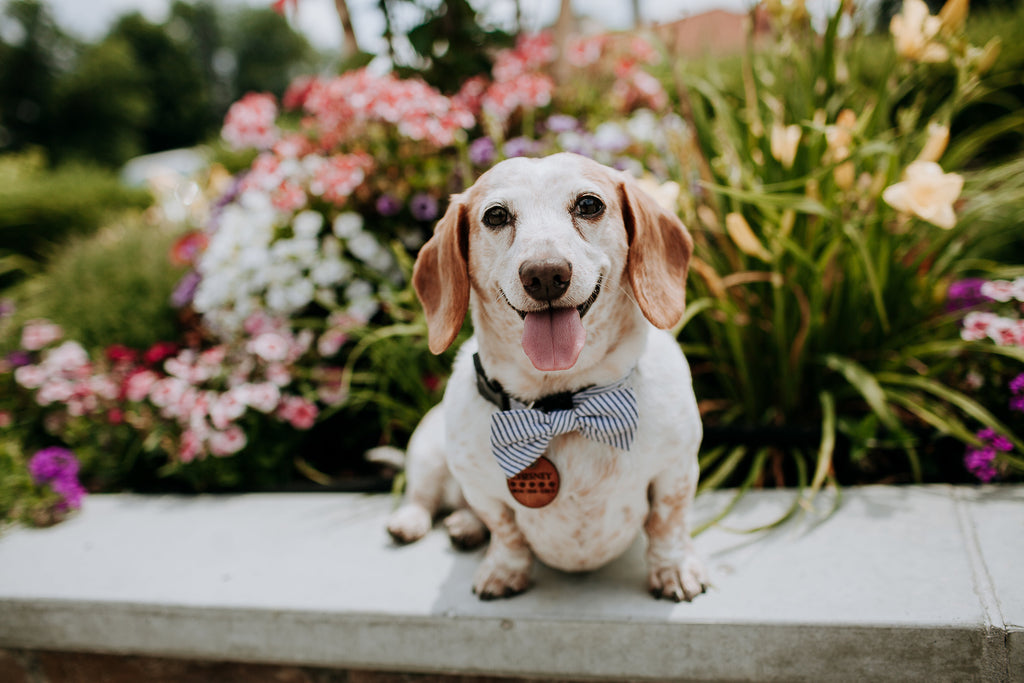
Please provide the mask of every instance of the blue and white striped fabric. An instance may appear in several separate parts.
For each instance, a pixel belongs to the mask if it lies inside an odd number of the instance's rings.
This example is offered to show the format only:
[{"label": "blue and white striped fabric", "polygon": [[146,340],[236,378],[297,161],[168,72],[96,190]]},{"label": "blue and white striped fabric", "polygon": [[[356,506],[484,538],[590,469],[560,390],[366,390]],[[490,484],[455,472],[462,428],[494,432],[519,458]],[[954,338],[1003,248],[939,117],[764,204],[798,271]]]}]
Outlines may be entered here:
[{"label": "blue and white striped fabric", "polygon": [[633,442],[639,418],[636,395],[628,377],[612,385],[586,389],[572,396],[574,409],[546,412],[529,408],[500,411],[493,414],[491,420],[491,444],[493,453],[507,478],[511,478],[528,467],[543,454],[554,436],[577,431],[592,440],[628,451]]}]

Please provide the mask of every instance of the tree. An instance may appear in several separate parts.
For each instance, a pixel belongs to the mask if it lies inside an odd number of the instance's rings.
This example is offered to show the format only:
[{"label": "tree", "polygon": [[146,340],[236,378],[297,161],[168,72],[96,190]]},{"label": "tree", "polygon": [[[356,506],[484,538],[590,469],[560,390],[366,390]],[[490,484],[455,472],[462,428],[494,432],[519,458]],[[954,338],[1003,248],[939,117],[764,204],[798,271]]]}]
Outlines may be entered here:
[{"label": "tree", "polygon": [[75,70],[62,79],[55,89],[53,120],[54,126],[50,156],[54,162],[73,160],[96,162],[115,167],[146,150],[145,132],[150,124],[154,104],[146,92],[147,74],[137,62],[131,46],[122,39],[111,38],[85,50]]},{"label": "tree", "polygon": [[[445,92],[455,92],[466,79],[476,75],[489,73],[492,65],[492,54],[495,49],[512,44],[512,37],[503,31],[482,26],[477,13],[466,0],[443,0],[435,10],[427,10],[421,23],[408,31],[407,38],[423,63],[412,67],[425,81]],[[404,0],[414,4],[416,0]]]},{"label": "tree", "polygon": [[232,13],[226,33],[226,46],[233,54],[237,65],[232,99],[236,99],[248,91],[265,91],[281,96],[293,78],[303,72],[309,72],[317,60],[316,52],[305,38],[291,29],[286,19],[270,9],[246,8]]},{"label": "tree", "polygon": [[0,41],[0,150],[8,148],[17,149],[29,145],[49,145],[52,134],[53,92],[62,71],[72,59],[77,48],[76,43],[60,30],[47,9],[39,0],[15,0],[7,5],[1,18],[13,28],[9,31],[17,38],[10,44]]},{"label": "tree", "polygon": [[122,40],[130,50],[143,75],[142,92],[151,104],[151,114],[142,132],[145,150],[156,151],[191,145],[204,138],[210,129],[208,110],[210,97],[209,86],[203,77],[202,71],[185,46],[171,37],[165,27],[151,23],[136,12],[119,19],[105,40]]}]

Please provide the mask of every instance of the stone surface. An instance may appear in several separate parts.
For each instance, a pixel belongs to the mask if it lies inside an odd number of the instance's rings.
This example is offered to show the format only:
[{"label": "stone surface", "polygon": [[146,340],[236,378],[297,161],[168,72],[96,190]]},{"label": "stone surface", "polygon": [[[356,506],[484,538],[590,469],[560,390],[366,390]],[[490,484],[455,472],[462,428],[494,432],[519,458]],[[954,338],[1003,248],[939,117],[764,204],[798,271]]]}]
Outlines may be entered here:
[{"label": "stone surface", "polygon": [[[394,547],[383,527],[393,499],[383,495],[321,494],[175,497],[93,496],[79,515],[49,530],[16,529],[0,537],[0,648],[76,651],[367,670],[565,678],[747,680],[1024,680],[1024,594],[1016,577],[1024,563],[1024,488],[923,486],[847,488],[837,511],[829,516],[830,494],[824,494],[780,526],[744,533],[780,519],[797,499],[793,491],[753,492],[742,498],[723,522],[699,536],[696,546],[708,559],[715,588],[689,605],[655,601],[646,594],[642,539],[623,557],[598,572],[571,576],[537,565],[532,590],[511,600],[481,602],[470,593],[470,579],[482,553],[455,552],[439,528],[415,545]],[[715,492],[698,498],[695,523],[711,519],[731,501],[732,492]]]}]

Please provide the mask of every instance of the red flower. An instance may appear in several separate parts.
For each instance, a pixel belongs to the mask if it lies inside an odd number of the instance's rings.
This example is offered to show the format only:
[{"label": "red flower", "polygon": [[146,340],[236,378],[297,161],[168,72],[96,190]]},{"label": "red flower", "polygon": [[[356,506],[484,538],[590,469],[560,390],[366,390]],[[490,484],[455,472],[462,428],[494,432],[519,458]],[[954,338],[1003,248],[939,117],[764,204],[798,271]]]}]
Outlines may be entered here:
[{"label": "red flower", "polygon": [[284,15],[286,12],[289,5],[291,6],[293,10],[297,8],[298,0],[273,0],[272,5],[273,10],[279,14]]},{"label": "red flower", "polygon": [[154,365],[169,357],[177,352],[178,348],[176,343],[166,342],[157,342],[146,351],[143,356],[144,361],[150,365]]},{"label": "red flower", "polygon": [[119,344],[115,344],[108,347],[105,352],[108,360],[116,364],[130,364],[135,362],[138,356],[138,352],[126,346]]},{"label": "red flower", "polygon": [[198,256],[205,250],[208,245],[209,239],[205,233],[197,231],[192,231],[184,235],[175,242],[171,248],[170,255],[170,261],[174,266],[179,267],[193,264]]}]

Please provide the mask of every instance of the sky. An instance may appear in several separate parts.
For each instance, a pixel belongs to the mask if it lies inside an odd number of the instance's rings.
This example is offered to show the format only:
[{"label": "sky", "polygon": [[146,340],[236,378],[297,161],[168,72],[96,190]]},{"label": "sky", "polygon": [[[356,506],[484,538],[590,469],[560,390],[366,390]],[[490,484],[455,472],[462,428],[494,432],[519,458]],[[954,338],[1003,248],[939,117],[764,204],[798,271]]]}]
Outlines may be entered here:
[{"label": "sky", "polygon": [[[45,0],[62,28],[75,36],[90,40],[100,39],[116,17],[137,10],[153,22],[165,20],[171,0]],[[293,24],[318,48],[330,50],[340,44],[341,34],[333,0],[299,0],[298,9],[292,18]],[[641,12],[648,21],[671,21],[715,8],[739,12],[746,11],[755,0],[640,0]],[[378,0],[347,0],[357,37],[363,50],[377,52],[382,45],[383,20],[378,9]],[[609,29],[622,29],[631,26],[631,3],[627,0],[574,0],[575,12],[597,18]],[[556,0],[521,0],[524,25],[529,29],[536,29],[553,24],[559,4]],[[514,3],[510,0],[471,0],[472,4],[492,20],[510,26],[514,17]],[[224,5],[246,4],[256,6],[269,6],[272,0],[217,0]],[[400,16],[395,22],[401,24]]]}]

